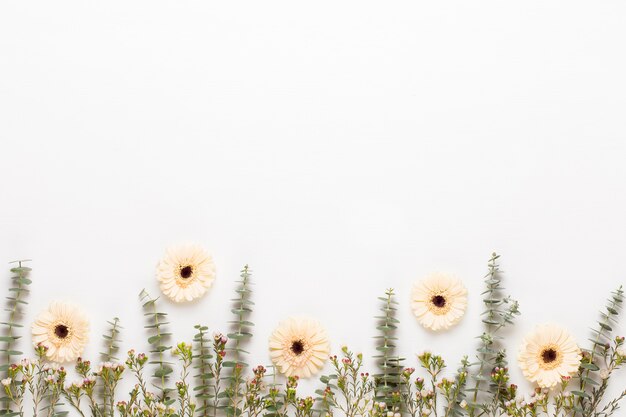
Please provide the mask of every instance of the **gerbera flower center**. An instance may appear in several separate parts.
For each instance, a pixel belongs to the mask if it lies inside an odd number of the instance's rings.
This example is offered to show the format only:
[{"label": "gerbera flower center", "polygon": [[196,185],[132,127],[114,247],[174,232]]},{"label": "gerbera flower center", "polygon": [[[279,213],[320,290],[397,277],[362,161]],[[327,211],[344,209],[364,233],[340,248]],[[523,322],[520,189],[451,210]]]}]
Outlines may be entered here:
[{"label": "gerbera flower center", "polygon": [[545,364],[546,363],[550,363],[554,362],[557,358],[557,352],[553,349],[549,348],[542,351],[542,358]]},{"label": "gerbera flower center", "polygon": [[446,303],[446,298],[441,295],[436,295],[432,297],[431,301],[435,307],[441,308],[445,307]]},{"label": "gerbera flower center", "polygon": [[434,314],[438,316],[447,314],[450,311],[452,304],[448,298],[445,293],[435,293],[431,295],[429,301],[427,304],[430,311]]},{"label": "gerbera flower center", "polygon": [[290,348],[293,353],[298,356],[302,354],[304,351],[304,344],[302,340],[296,340],[294,341],[293,341]]},{"label": "gerbera flower center", "polygon": [[190,278],[192,276],[193,272],[193,267],[189,265],[186,265],[180,269],[180,274],[181,278],[186,279]]},{"label": "gerbera flower center", "polygon": [[554,344],[550,344],[545,346],[540,350],[538,358],[538,362],[542,370],[551,370],[556,368],[560,366],[563,361],[563,357],[558,346]]},{"label": "gerbera flower center", "polygon": [[57,324],[54,329],[54,333],[57,337],[61,339],[65,339],[69,334],[69,329],[66,325],[62,324]]}]

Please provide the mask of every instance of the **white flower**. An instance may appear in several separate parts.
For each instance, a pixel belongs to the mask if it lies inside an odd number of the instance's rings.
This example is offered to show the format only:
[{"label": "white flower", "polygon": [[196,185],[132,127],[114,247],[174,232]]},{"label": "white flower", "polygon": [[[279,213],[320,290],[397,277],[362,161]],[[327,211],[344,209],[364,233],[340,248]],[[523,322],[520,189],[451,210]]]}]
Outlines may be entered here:
[{"label": "white flower", "polygon": [[411,300],[414,313],[420,323],[425,327],[435,331],[449,328],[460,321],[464,314],[467,304],[467,291],[461,281],[449,275],[439,273],[435,273],[416,283],[413,288]]},{"label": "white flower", "polygon": [[326,331],[318,321],[308,319],[290,318],[279,324],[270,337],[269,342],[270,355],[273,362],[278,368],[280,372],[288,376],[295,376],[307,378],[318,372],[322,368],[330,353],[330,345]]},{"label": "white flower", "polygon": [[159,280],[161,290],[164,294],[175,302],[190,301],[198,298],[204,295],[213,282],[216,274],[215,267],[212,257],[204,249],[197,245],[181,245],[168,248],[165,256],[159,263],[157,269],[157,279]]},{"label": "white flower", "polygon": [[581,352],[571,335],[563,328],[553,325],[543,325],[537,327],[535,331],[527,336],[524,340],[518,356],[518,361],[524,375],[530,382],[536,382],[541,388],[552,388],[561,382],[563,376],[574,374],[578,370],[581,358]]},{"label": "white flower", "polygon": [[617,355],[621,356],[622,357],[626,357],[626,350],[623,348],[621,347],[616,350]]},{"label": "white flower", "polygon": [[466,400],[462,400],[459,404],[460,407],[464,409],[466,408],[468,404]]},{"label": "white flower", "polygon": [[89,335],[89,323],[84,313],[77,307],[71,304],[59,302],[54,302],[50,304],[49,308],[40,314],[32,325],[31,329],[34,343],[37,344],[41,343],[47,347],[46,355],[49,360],[57,362],[67,362],[76,360],[82,353],[88,341]]},{"label": "white flower", "polygon": [[609,371],[606,369],[601,369],[599,374],[601,379],[608,379],[609,377]]},{"label": "white flower", "polygon": [[0,381],[3,386],[7,387],[11,384],[12,380],[11,378],[5,378]]}]

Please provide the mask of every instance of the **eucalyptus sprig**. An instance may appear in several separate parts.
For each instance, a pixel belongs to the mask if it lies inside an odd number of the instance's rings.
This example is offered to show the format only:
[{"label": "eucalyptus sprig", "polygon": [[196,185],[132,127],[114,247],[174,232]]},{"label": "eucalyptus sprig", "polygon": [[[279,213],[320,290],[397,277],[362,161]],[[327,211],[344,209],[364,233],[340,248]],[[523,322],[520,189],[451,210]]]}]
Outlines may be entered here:
[{"label": "eucalyptus sprig", "polygon": [[497,394],[493,385],[484,386],[491,383],[490,374],[495,367],[502,368],[506,366],[505,356],[498,332],[507,326],[513,324],[513,319],[520,314],[518,302],[507,296],[502,296],[502,289],[500,271],[498,261],[500,255],[493,253],[488,262],[488,272],[485,276],[485,289],[482,294],[485,308],[481,320],[484,326],[484,332],[479,336],[480,344],[476,356],[477,362],[468,367],[470,377],[474,383],[472,387],[466,387],[467,396],[472,400],[468,402],[467,408],[469,417],[477,417],[483,415],[496,416],[496,411],[493,404],[499,402],[495,398]]},{"label": "eucalyptus sprig", "polygon": [[[9,368],[13,362],[12,358],[23,354],[22,352],[15,349],[15,343],[22,337],[14,330],[17,328],[22,328],[21,319],[23,317],[22,306],[27,305],[26,297],[29,292],[29,286],[33,283],[29,277],[32,268],[23,265],[31,260],[28,259],[10,262],[16,266],[10,267],[11,277],[11,283],[9,289],[9,294],[6,296],[8,317],[5,322],[0,322],[0,325],[3,329],[3,333],[0,337],[0,341],[3,345],[0,350],[4,355],[4,361],[0,366],[0,374],[2,378],[7,377]],[[2,395],[0,399],[2,411],[3,415],[12,415],[11,405],[12,401],[9,397]]]},{"label": "eucalyptus sprig", "polygon": [[244,401],[242,390],[244,385],[243,374],[248,365],[244,359],[244,355],[248,353],[244,348],[244,343],[248,341],[252,336],[251,328],[255,325],[248,319],[253,310],[252,307],[254,303],[251,299],[252,291],[250,287],[251,270],[246,264],[241,271],[240,276],[240,280],[237,281],[236,298],[232,299],[233,305],[231,312],[234,316],[233,320],[229,321],[233,331],[227,334],[230,343],[226,345],[225,350],[231,359],[223,362],[223,367],[227,368],[229,372],[225,379],[228,381],[227,397],[228,403],[225,408],[227,416],[232,417],[238,417],[242,412],[241,408]]},{"label": "eucalyptus sprig", "polygon": [[571,392],[577,397],[577,402],[574,408],[575,414],[583,417],[608,416],[618,409],[620,402],[624,395],[619,396],[608,404],[599,414],[597,410],[602,402],[608,386],[609,380],[615,370],[622,366],[624,359],[621,351],[625,338],[617,336],[612,339],[613,325],[617,323],[624,298],[624,292],[621,286],[613,292],[605,305],[605,310],[600,312],[600,319],[597,323],[598,327],[591,329],[593,336],[590,348],[583,350],[583,356],[578,374],[579,388]]},{"label": "eucalyptus sprig", "polygon": [[120,331],[121,327],[119,318],[115,317],[106,323],[109,325],[108,332],[102,335],[104,347],[104,351],[100,353],[102,362],[109,362],[118,361],[119,359],[115,356],[119,349],[120,337],[119,339]]},{"label": "eucalyptus sprig", "polygon": [[380,373],[374,375],[375,383],[376,401],[383,402],[390,408],[398,406],[402,387],[401,381],[402,363],[404,359],[397,355],[396,350],[396,345],[397,337],[395,335],[399,321],[396,316],[398,302],[394,298],[394,289],[387,289],[384,297],[378,297],[382,303],[380,308],[382,315],[374,317],[379,321],[376,327],[379,333],[375,338],[378,342],[376,348],[379,354],[374,356],[380,369]]},{"label": "eucalyptus sprig", "polygon": [[172,348],[168,344],[171,334],[164,327],[170,323],[167,320],[167,313],[158,311],[157,306],[157,302],[158,298],[152,298],[145,289],[140,292],[140,298],[143,303],[144,314],[149,320],[145,327],[150,335],[147,341],[151,348],[150,353],[154,354],[156,358],[149,363],[156,367],[152,376],[155,381],[155,385],[160,391],[160,399],[167,407],[175,401],[169,396],[173,389],[166,384],[173,370],[172,363],[165,360],[164,352],[168,351]]},{"label": "eucalyptus sprig", "polygon": [[196,409],[196,413],[203,417],[209,417],[211,409],[210,406],[210,401],[213,395],[214,374],[212,364],[213,355],[211,348],[211,341],[207,333],[209,327],[201,325],[197,325],[193,327],[198,331],[194,336],[193,342],[194,354],[193,359],[194,367],[197,373],[194,377],[196,378],[196,385],[193,389],[195,392],[195,396],[198,406]]}]

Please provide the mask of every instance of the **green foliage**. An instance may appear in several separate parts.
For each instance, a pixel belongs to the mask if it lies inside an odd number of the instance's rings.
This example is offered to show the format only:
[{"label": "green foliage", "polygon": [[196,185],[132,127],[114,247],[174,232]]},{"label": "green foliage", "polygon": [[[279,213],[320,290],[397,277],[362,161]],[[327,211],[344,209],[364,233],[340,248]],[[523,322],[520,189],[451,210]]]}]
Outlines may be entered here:
[{"label": "green foliage", "polygon": [[236,298],[232,299],[233,305],[231,312],[234,316],[233,320],[229,321],[233,331],[227,335],[229,342],[226,348],[227,357],[232,357],[231,360],[224,361],[223,366],[229,369],[228,375],[225,379],[230,383],[227,391],[228,403],[225,409],[228,416],[239,416],[241,413],[241,404],[244,399],[242,394],[243,374],[248,365],[242,358],[248,352],[243,349],[243,344],[252,337],[251,328],[255,325],[248,319],[252,312],[253,303],[250,298],[252,293],[250,286],[251,271],[246,264],[240,274],[240,278],[237,282],[238,286],[236,290]]},{"label": "green foliage", "polygon": [[461,417],[466,415],[466,410],[460,406],[461,402],[466,400],[466,395],[465,391],[470,363],[466,355],[462,360],[456,374],[454,383],[450,398],[447,402],[445,409],[445,415],[452,417]]},{"label": "green foliage", "polygon": [[475,368],[470,370],[470,375],[474,383],[473,387],[465,389],[471,396],[468,406],[469,416],[472,417],[486,413],[493,407],[493,386],[488,384],[492,370],[497,367],[504,368],[506,364],[505,356],[501,342],[501,337],[496,334],[507,325],[513,324],[514,317],[520,314],[518,302],[502,295],[501,279],[499,266],[497,262],[500,257],[494,252],[488,262],[488,272],[485,277],[485,290],[482,294],[485,308],[481,319],[484,325],[484,332],[479,338],[481,342],[476,354],[477,362],[471,365]]},{"label": "green foliage", "polygon": [[102,335],[103,340],[104,344],[104,351],[100,353],[103,362],[108,362],[117,361],[120,359],[116,355],[119,349],[119,339],[120,329],[122,328],[119,324],[119,320],[116,316],[110,321],[106,321],[109,326],[108,332]]},{"label": "green foliage", "polygon": [[8,300],[6,310],[9,314],[8,320],[0,323],[5,330],[5,334],[0,337],[0,342],[4,342],[4,346],[0,351],[4,354],[6,359],[0,367],[0,371],[5,373],[9,366],[13,362],[11,358],[17,356],[22,355],[22,352],[15,350],[14,345],[21,336],[16,335],[14,329],[23,327],[19,320],[22,316],[22,311],[21,307],[28,304],[24,297],[30,292],[28,288],[32,282],[28,276],[32,269],[22,264],[31,260],[19,260],[11,263],[18,265],[11,268],[12,278],[12,284],[9,290],[9,295],[5,298]]},{"label": "green foliage", "polygon": [[[414,368],[402,368],[403,359],[396,352],[398,320],[394,290],[390,289],[379,300],[381,314],[377,316],[376,363],[380,372],[372,377],[363,368],[362,356],[342,347],[342,357],[331,356],[332,372],[320,378],[325,387],[315,391],[318,399],[298,397],[298,377],[278,379],[274,366],[270,375],[262,365],[251,370],[245,358],[245,345],[252,336],[251,272],[247,265],[242,269],[231,311],[234,317],[229,323],[232,328],[227,338],[221,334],[209,335],[207,326],[197,325],[192,345],[179,343],[173,353],[179,359],[182,371],[176,384],[167,384],[175,367],[164,358],[170,352],[167,314],[159,311],[156,300],[143,290],[140,295],[146,319],[151,362],[145,354],[130,350],[125,365],[109,363],[118,360],[121,327],[117,318],[112,319],[103,337],[102,366],[92,370],[89,361],[78,360],[76,369],[81,381],[65,385],[65,368],[48,367],[43,344],[36,347],[37,361],[26,360],[11,366],[22,353],[14,349],[20,336],[16,334],[28,290],[30,269],[18,261],[12,269],[12,282],[7,310],[10,318],[0,324],[6,331],[0,339],[6,361],[1,369],[7,373],[0,390],[4,389],[5,397],[1,399],[0,416],[24,416],[25,398],[32,403],[33,416],[65,417],[62,399],[82,415],[80,399],[94,417],[132,416],[143,415],[166,417],[285,417],[340,416],[353,417],[424,416],[455,417],[538,416],[552,408],[554,417],[607,417],[618,410],[626,390],[609,402],[604,396],[614,371],[626,364],[624,349],[625,339],[612,334],[625,297],[622,286],[612,293],[594,329],[590,347],[584,351],[574,390],[565,391],[571,379],[564,377],[560,389],[548,395],[538,389],[531,402],[516,402],[517,386],[511,383],[500,331],[512,323],[519,312],[517,302],[503,295],[497,254],[493,254],[489,261],[483,294],[484,311],[481,317],[484,328],[474,364],[464,357],[454,379],[443,376],[446,365],[442,357],[426,352],[417,356],[423,372],[428,374],[426,379],[418,377]],[[124,401],[116,402],[116,388],[126,368],[133,374],[136,383]],[[160,396],[149,392],[143,373],[145,365],[150,365],[154,387],[160,391]],[[189,379],[192,366],[195,370],[195,385]]]},{"label": "green foliage", "polygon": [[326,385],[324,390],[316,390],[317,397],[316,402],[322,406],[314,411],[320,413],[332,413],[333,409],[339,410],[344,417],[353,417],[365,415],[368,408],[372,407],[373,400],[370,395],[374,389],[373,380],[363,370],[363,355],[359,353],[355,354],[345,345],[342,349],[342,357],[338,358],[335,354],[330,359],[333,370],[330,374],[321,377],[320,381]]},{"label": "green foliage", "polygon": [[[14,362],[12,358],[23,354],[22,352],[15,349],[15,344],[21,338],[14,329],[23,327],[20,321],[23,315],[21,307],[28,304],[24,297],[30,292],[28,288],[32,282],[28,277],[32,269],[22,264],[31,260],[18,260],[10,263],[16,265],[10,269],[11,275],[11,283],[9,289],[9,293],[6,298],[8,300],[5,310],[8,314],[8,319],[0,324],[3,330],[0,340],[2,343],[0,350],[6,358],[0,366],[0,371],[2,374],[2,378],[6,377],[9,366]],[[2,404],[0,415],[10,416],[17,414],[11,411],[10,399],[3,392],[0,398],[0,404]]]},{"label": "green foliage", "polygon": [[[607,388],[611,374],[614,370],[621,366],[623,359],[617,354],[617,350],[625,343],[622,337],[612,338],[613,326],[617,323],[624,298],[624,292],[621,285],[617,290],[613,291],[606,304],[604,310],[600,312],[600,319],[597,323],[597,327],[591,329],[593,336],[588,339],[591,343],[590,348],[583,350],[583,356],[578,374],[579,389],[572,391],[577,400],[574,410],[583,417],[608,415],[619,408],[619,403],[626,395],[626,391],[606,405],[600,414],[597,410],[602,401]],[[601,377],[601,369],[606,373],[605,377]]]},{"label": "green foliage", "polygon": [[196,371],[196,385],[194,388],[196,401],[198,405],[196,413],[204,417],[208,417],[211,410],[210,401],[213,397],[214,388],[213,386],[214,376],[212,369],[211,362],[213,358],[211,351],[211,340],[207,337],[208,327],[201,325],[197,325],[193,327],[197,330],[193,340],[194,354],[193,360]]},{"label": "green foliage", "polygon": [[173,388],[167,388],[167,382],[173,370],[171,362],[164,361],[164,352],[171,350],[172,346],[168,345],[171,333],[167,332],[164,326],[168,325],[167,318],[167,313],[157,311],[157,303],[158,298],[152,298],[145,289],[140,292],[140,299],[143,303],[144,315],[148,319],[148,323],[144,326],[147,330],[149,334],[147,341],[151,348],[150,353],[152,353],[151,357],[156,357],[148,363],[153,365],[155,370],[152,376],[154,381],[153,385],[161,392],[161,399],[167,406],[175,401],[169,395]]},{"label": "green foliage", "polygon": [[376,386],[375,393],[376,400],[385,402],[388,406],[397,405],[402,384],[401,377],[403,359],[396,354],[396,344],[397,338],[395,335],[399,321],[396,316],[398,302],[393,299],[394,295],[394,289],[387,289],[384,297],[378,297],[382,304],[380,308],[382,315],[374,317],[378,320],[376,328],[379,333],[375,338],[377,342],[376,350],[380,353],[374,357],[380,370],[374,377]]}]

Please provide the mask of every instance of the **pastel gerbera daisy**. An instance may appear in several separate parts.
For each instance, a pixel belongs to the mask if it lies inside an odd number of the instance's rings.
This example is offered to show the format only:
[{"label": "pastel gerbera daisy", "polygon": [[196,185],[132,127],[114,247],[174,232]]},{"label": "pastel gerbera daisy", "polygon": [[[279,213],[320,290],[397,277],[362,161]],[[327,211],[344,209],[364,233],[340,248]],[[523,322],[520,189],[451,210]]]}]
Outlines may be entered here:
[{"label": "pastel gerbera daisy", "polygon": [[571,335],[564,329],[555,325],[547,324],[538,326],[535,330],[524,339],[518,356],[519,365],[525,377],[532,382],[536,382],[541,388],[552,388],[562,381],[562,377],[576,373],[579,367],[581,359],[581,352]]},{"label": "pastel gerbera daisy", "polygon": [[175,302],[188,301],[198,298],[204,295],[215,279],[215,266],[212,257],[201,247],[197,245],[181,245],[168,248],[165,256],[159,263],[157,269],[157,279],[159,280],[161,290],[164,294]]},{"label": "pastel gerbera daisy", "polygon": [[446,329],[457,323],[463,317],[467,304],[467,291],[461,281],[449,275],[439,273],[435,273],[416,283],[413,288],[412,295],[412,305],[414,313],[420,323],[425,327],[435,331],[442,329]]},{"label": "pastel gerbera daisy", "polygon": [[322,368],[330,353],[330,346],[326,330],[321,325],[318,321],[307,319],[289,318],[279,324],[270,337],[269,345],[271,360],[278,368],[280,372],[287,376],[295,376],[307,378],[318,372]]},{"label": "pastel gerbera daisy", "polygon": [[34,344],[41,344],[47,347],[46,356],[52,361],[60,363],[74,361],[81,355],[88,341],[89,335],[89,322],[85,315],[77,306],[56,301],[50,304],[48,309],[40,313],[31,327],[33,340]]}]

